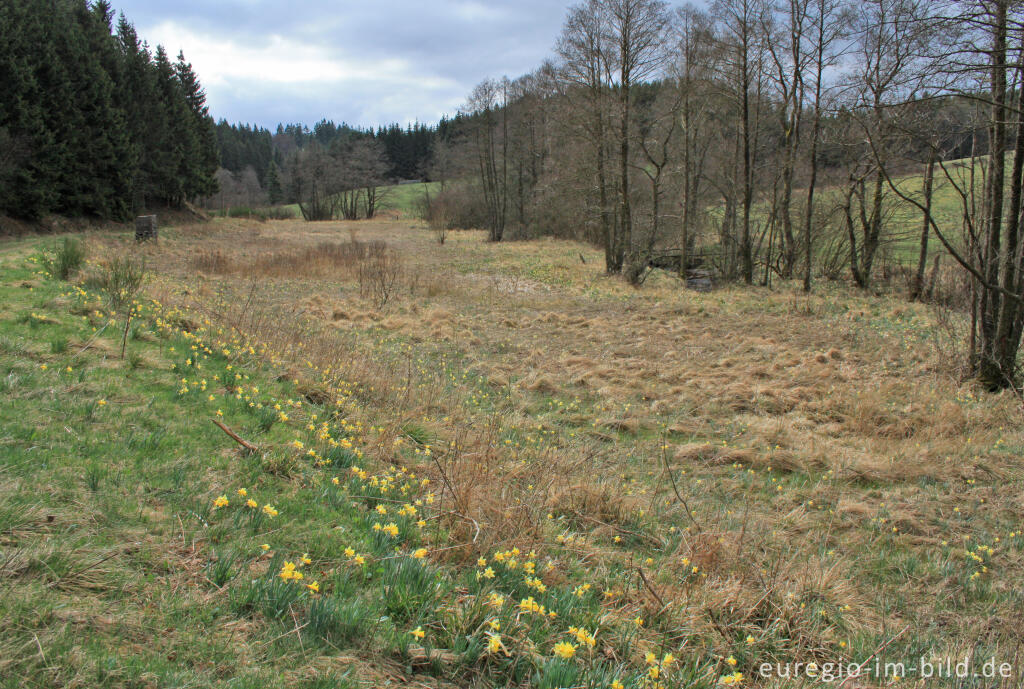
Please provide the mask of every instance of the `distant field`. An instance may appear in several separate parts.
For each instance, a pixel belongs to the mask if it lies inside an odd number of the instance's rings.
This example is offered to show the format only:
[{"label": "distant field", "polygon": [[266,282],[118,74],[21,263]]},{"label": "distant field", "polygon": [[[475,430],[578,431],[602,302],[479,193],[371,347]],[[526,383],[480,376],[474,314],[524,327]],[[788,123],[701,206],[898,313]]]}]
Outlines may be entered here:
[{"label": "distant field", "polygon": [[[418,216],[418,205],[424,197],[425,193],[436,194],[440,189],[440,183],[415,183],[411,184],[395,185],[382,187],[377,191],[383,195],[379,208],[382,212],[392,211],[400,217],[412,219]],[[300,210],[298,204],[283,206],[294,214],[297,219],[301,217]]]},{"label": "distant field", "polygon": [[[537,687],[716,689],[729,684],[780,689],[804,685],[758,671],[764,662],[864,663],[883,647],[886,661],[917,662],[920,657],[1010,661],[1020,683],[1019,641],[1024,607],[1024,433],[1018,400],[955,382],[957,341],[929,308],[827,285],[815,293],[730,287],[703,294],[682,290],[676,278],[657,272],[640,291],[602,273],[600,251],[574,242],[548,240],[493,244],[478,232],[453,232],[442,247],[420,224],[401,221],[304,223],[227,220],[163,230],[159,244],[136,248],[128,234],[86,235],[90,263],[63,282],[43,269],[53,238],[0,243],[0,687]],[[127,329],[123,261],[143,256],[149,273]],[[388,243],[395,281],[376,282],[363,252],[369,239]],[[846,687],[891,686],[896,680],[868,677]],[[928,687],[963,687],[937,678]]]},{"label": "distant field", "polygon": [[436,195],[440,189],[440,183],[420,183],[390,186],[386,188],[386,195],[382,205],[382,209],[396,211],[403,217],[410,218],[418,217],[418,204],[422,202],[426,194]]}]

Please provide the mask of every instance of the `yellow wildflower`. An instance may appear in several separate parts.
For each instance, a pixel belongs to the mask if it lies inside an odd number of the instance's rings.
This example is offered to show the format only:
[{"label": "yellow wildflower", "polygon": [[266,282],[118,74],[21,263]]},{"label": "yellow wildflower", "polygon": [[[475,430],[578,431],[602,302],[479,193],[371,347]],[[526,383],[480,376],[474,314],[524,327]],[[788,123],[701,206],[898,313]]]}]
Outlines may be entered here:
[{"label": "yellow wildflower", "polygon": [[559,642],[552,648],[555,655],[565,660],[571,659],[575,655],[576,647],[568,642]]}]

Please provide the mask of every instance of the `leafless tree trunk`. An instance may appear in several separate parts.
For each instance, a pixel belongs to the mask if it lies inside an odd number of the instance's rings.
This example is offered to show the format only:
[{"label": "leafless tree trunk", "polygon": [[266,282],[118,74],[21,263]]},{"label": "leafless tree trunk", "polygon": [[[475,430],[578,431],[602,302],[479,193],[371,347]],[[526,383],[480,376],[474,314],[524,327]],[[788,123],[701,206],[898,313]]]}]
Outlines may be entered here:
[{"label": "leafless tree trunk", "polygon": [[811,105],[812,111],[812,119],[808,158],[809,168],[809,177],[807,185],[807,196],[803,220],[803,242],[805,254],[803,289],[806,293],[811,291],[813,260],[812,229],[815,207],[814,203],[819,168],[818,149],[821,136],[821,123],[823,110],[824,80],[825,70],[833,65],[838,58],[832,47],[845,36],[844,26],[848,16],[843,7],[842,0],[814,0],[816,12],[813,17],[813,41],[811,67],[813,71],[814,93]]},{"label": "leafless tree trunk", "polygon": [[633,243],[633,215],[630,190],[632,102],[634,84],[649,79],[658,73],[667,60],[666,43],[666,31],[668,24],[667,4],[661,0],[598,0],[606,9],[608,20],[607,25],[615,55],[611,63],[616,70],[619,112],[617,149],[619,154],[619,219],[620,227],[613,251],[613,267],[620,271],[627,263],[639,262]]},{"label": "leafless tree trunk", "polygon": [[478,118],[475,128],[475,143],[479,178],[488,216],[488,240],[497,242],[503,239],[508,209],[508,79],[499,81],[485,80],[474,89],[467,107],[467,114]]},{"label": "leafless tree trunk", "polygon": [[910,295],[911,301],[917,301],[922,299],[924,295],[924,284],[928,253],[928,243],[930,226],[929,219],[932,209],[932,197],[935,161],[935,156],[933,151],[928,162],[923,183],[923,200],[925,207],[923,213],[922,230],[919,248],[918,262]]},{"label": "leafless tree trunk", "polygon": [[753,142],[755,135],[751,111],[751,93],[756,77],[752,57],[756,48],[756,31],[759,21],[759,8],[757,0],[717,0],[714,11],[721,19],[726,35],[725,39],[732,57],[727,76],[739,101],[738,131],[741,151],[740,190],[742,207],[738,245],[741,273],[745,283],[753,284],[753,244],[751,228],[751,212],[754,190],[754,151]]},{"label": "leafless tree trunk", "polygon": [[677,81],[681,96],[680,108],[682,148],[682,199],[681,204],[679,276],[685,280],[697,236],[696,227],[701,186],[705,176],[705,164],[712,139],[707,122],[715,90],[712,84],[713,75],[718,66],[713,23],[710,17],[688,5],[679,11],[676,24],[679,36],[678,43]]}]

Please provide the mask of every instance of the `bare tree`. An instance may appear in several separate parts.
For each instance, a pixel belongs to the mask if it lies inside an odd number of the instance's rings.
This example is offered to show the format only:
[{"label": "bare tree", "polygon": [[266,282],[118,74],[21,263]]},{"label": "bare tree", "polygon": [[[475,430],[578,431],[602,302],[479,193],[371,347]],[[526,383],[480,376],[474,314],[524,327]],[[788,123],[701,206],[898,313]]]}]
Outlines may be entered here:
[{"label": "bare tree", "polygon": [[631,111],[634,85],[656,76],[666,64],[669,55],[666,49],[669,16],[666,3],[661,0],[600,0],[607,13],[607,30],[610,35],[609,43],[614,52],[610,61],[619,97],[618,149],[619,155],[619,219],[620,227],[613,251],[615,268],[621,271],[627,260],[633,264],[641,262],[633,244],[633,213],[631,207],[630,178],[631,154]]},{"label": "bare tree", "polygon": [[792,278],[797,256],[797,249],[792,210],[793,183],[801,140],[807,72],[809,60],[804,44],[809,22],[810,3],[806,0],[783,0],[774,12],[764,12],[760,18],[771,69],[769,73],[777,101],[776,109],[782,152],[780,175],[781,188],[773,214],[781,224],[782,249],[780,274],[785,279]]},{"label": "bare tree", "polygon": [[616,238],[610,199],[614,185],[608,166],[607,140],[610,123],[611,70],[609,61],[612,53],[607,26],[607,13],[604,6],[596,0],[591,0],[587,3],[570,8],[556,48],[560,58],[561,74],[570,86],[569,98],[579,103],[572,111],[579,114],[579,125],[577,129],[586,146],[592,150],[594,163],[594,181],[597,192],[600,223],[600,239],[605,251],[605,264],[607,273],[617,272],[622,267],[615,254]]},{"label": "bare tree", "polygon": [[355,181],[362,186],[365,202],[365,217],[370,220],[374,217],[381,204],[391,192],[393,187],[389,186],[387,176],[389,166],[383,146],[380,142],[370,138],[358,140],[353,147],[349,161],[350,173]]},{"label": "bare tree", "polygon": [[976,377],[993,390],[1017,385],[1019,378],[1017,359],[1024,322],[1024,245],[1020,238],[1024,180],[1024,104],[1021,86],[1024,81],[1024,16],[1018,3],[1008,0],[967,0],[943,5],[946,14],[937,17],[940,52],[937,82],[948,91],[983,105],[988,110],[987,159],[982,161],[972,155],[966,171],[939,159],[936,164],[961,201],[963,238],[959,242],[950,227],[934,212],[927,200],[917,200],[887,174],[885,179],[893,192],[922,211],[934,234],[950,254],[971,276],[974,289],[970,337],[971,363]]},{"label": "bare tree", "polygon": [[473,139],[478,167],[478,178],[487,209],[488,237],[490,241],[501,241],[504,234],[508,208],[508,110],[509,80],[505,78],[499,81],[488,79],[475,86],[465,110],[466,114],[474,119],[474,135]]},{"label": "bare tree", "polygon": [[645,178],[649,185],[650,203],[650,221],[646,228],[647,237],[634,240],[633,256],[625,268],[626,277],[631,284],[640,284],[650,261],[656,244],[661,238],[663,208],[662,203],[671,161],[674,153],[672,149],[679,126],[682,92],[674,88],[660,88],[655,91],[650,103],[646,103],[639,118],[637,140],[644,157],[634,166]]},{"label": "bare tree", "polygon": [[754,191],[754,171],[757,127],[752,109],[752,100],[755,109],[759,107],[755,92],[761,80],[760,67],[760,45],[758,28],[762,23],[764,9],[758,0],[716,0],[714,10],[722,25],[722,37],[728,57],[724,62],[725,77],[739,103],[738,138],[739,157],[741,165],[739,170],[742,208],[740,224],[739,249],[742,276],[747,285],[753,282],[753,241],[751,229],[751,213]]},{"label": "bare tree", "polygon": [[256,172],[252,166],[247,166],[238,177],[238,181],[241,187],[245,197],[246,204],[251,207],[255,206],[264,201],[265,195]]},{"label": "bare tree", "polygon": [[811,128],[808,157],[809,171],[803,220],[803,242],[805,253],[803,291],[810,292],[811,286],[813,260],[812,233],[815,205],[815,196],[819,167],[818,152],[821,136],[821,125],[826,88],[824,83],[826,70],[832,68],[840,58],[842,52],[840,43],[846,34],[845,27],[848,15],[842,0],[810,0],[811,7],[810,18],[811,30],[807,33],[809,37],[809,59],[808,72],[813,85],[810,103],[811,113]]},{"label": "bare tree", "polygon": [[916,69],[918,57],[924,53],[929,36],[924,18],[926,6],[922,0],[858,0],[853,21],[856,40],[854,62],[857,66],[848,77],[853,97],[852,120],[856,123],[849,149],[860,160],[851,166],[847,191],[846,216],[851,251],[850,268],[855,283],[865,289],[870,286],[876,255],[885,238],[883,234],[886,217],[892,213],[892,208],[886,208],[886,185],[887,168],[905,143],[906,137],[899,124],[906,112],[906,104],[915,98],[923,84],[922,73]]},{"label": "bare tree", "polygon": [[301,212],[306,221],[321,221],[335,219],[341,202],[339,195],[344,187],[343,169],[339,161],[315,141],[294,156],[290,168],[294,194],[298,198]]},{"label": "bare tree", "polygon": [[679,275],[685,279],[697,234],[697,222],[705,165],[712,139],[709,123],[715,91],[712,82],[718,56],[712,18],[690,5],[679,10],[676,23],[678,40],[676,74],[677,86],[680,92],[682,191],[679,251]]}]

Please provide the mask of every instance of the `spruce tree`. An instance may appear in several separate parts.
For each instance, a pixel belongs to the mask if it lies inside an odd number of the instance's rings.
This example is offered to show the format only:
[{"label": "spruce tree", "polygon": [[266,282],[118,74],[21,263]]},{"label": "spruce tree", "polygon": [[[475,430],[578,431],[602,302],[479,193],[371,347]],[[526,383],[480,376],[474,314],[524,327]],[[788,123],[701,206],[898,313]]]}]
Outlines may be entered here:
[{"label": "spruce tree", "polygon": [[192,131],[191,148],[186,151],[186,158],[183,162],[183,169],[188,172],[184,183],[185,196],[189,198],[211,196],[218,190],[215,174],[219,166],[215,126],[206,103],[206,95],[190,63],[186,62],[183,53],[179,52],[175,68],[175,74],[189,112],[189,119],[181,124]]},{"label": "spruce tree", "polygon": [[283,200],[284,194],[281,182],[279,169],[275,161],[271,161],[266,173],[264,186],[267,192],[269,201],[271,205],[275,205],[279,203]]},{"label": "spruce tree", "polygon": [[56,174],[60,164],[59,152],[54,142],[54,137],[43,115],[40,78],[40,63],[45,59],[55,60],[46,43],[45,24],[48,20],[40,5],[25,1],[0,3],[0,81],[4,86],[0,106],[0,125],[12,147],[6,181],[0,188],[0,212],[28,219],[36,219],[49,211],[57,201]]},{"label": "spruce tree", "polygon": [[122,57],[121,81],[118,87],[118,97],[124,105],[127,116],[129,134],[135,156],[133,166],[131,202],[134,212],[140,212],[147,207],[150,201],[158,198],[160,191],[160,168],[166,164],[165,156],[160,155],[161,149],[170,138],[169,127],[165,111],[160,102],[156,71],[147,48],[139,39],[134,27],[122,13],[119,18],[117,30],[118,43]]}]

